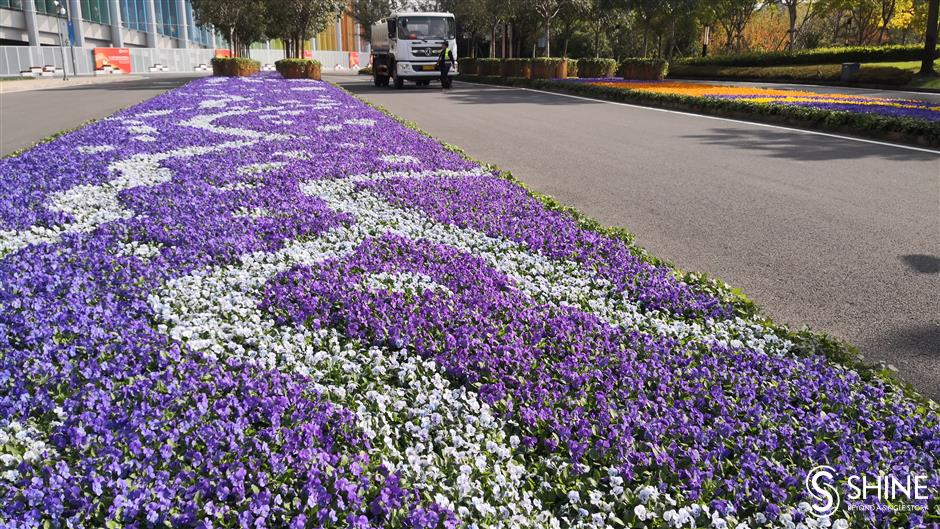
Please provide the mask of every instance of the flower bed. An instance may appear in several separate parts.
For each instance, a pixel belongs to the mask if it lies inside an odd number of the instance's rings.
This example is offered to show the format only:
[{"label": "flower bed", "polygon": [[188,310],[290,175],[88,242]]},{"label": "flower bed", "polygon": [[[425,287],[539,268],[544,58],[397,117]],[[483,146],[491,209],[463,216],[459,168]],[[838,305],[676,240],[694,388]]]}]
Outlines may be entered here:
[{"label": "flower bed", "polygon": [[820,526],[802,484],[809,470],[824,463],[839,473],[924,472],[936,491],[940,429],[936,412],[881,379],[866,377],[799,348],[787,336],[738,311],[725,288],[686,284],[669,268],[648,262],[627,241],[593,232],[520,188],[324,82],[265,76],[201,79],[0,163],[0,470],[0,519],[17,526],[330,527],[722,527],[859,526],[870,521],[915,527],[923,514],[839,511]]},{"label": "flower bed", "polygon": [[659,94],[725,99],[762,105],[780,105],[874,114],[886,116],[915,118],[930,121],[940,121],[940,105],[915,100],[873,97],[832,93],[823,94],[810,91],[751,87],[689,82],[663,82],[637,81],[618,79],[589,79],[588,83],[599,86]]}]

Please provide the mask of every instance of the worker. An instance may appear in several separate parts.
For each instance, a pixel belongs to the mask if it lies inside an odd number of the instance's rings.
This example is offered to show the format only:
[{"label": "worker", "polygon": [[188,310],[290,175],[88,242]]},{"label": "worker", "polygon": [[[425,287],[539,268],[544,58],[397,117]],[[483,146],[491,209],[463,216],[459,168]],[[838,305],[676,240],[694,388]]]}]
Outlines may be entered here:
[{"label": "worker", "polygon": [[445,40],[438,58],[438,63],[441,79],[440,78],[441,84],[444,89],[450,88],[451,84],[451,81],[448,75],[451,68],[456,63],[454,54]]}]

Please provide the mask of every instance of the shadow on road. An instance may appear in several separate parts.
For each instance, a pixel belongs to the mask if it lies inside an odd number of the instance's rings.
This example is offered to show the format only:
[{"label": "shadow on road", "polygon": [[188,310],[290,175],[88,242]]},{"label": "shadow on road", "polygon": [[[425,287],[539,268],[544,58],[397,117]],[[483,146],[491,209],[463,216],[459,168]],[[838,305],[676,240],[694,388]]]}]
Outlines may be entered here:
[{"label": "shadow on road", "polygon": [[[936,274],[940,273],[940,257],[930,255],[918,254],[902,255],[901,260],[911,269],[916,272],[923,274]],[[936,343],[940,344],[940,340]]]},{"label": "shadow on road", "polygon": [[863,142],[850,142],[825,136],[796,133],[778,129],[737,128],[715,127],[707,134],[684,135],[683,138],[695,140],[701,143],[713,145],[724,145],[737,148],[744,148],[760,152],[772,158],[800,161],[819,161],[848,160],[864,158],[876,158],[901,161],[940,161],[940,154],[889,147]]}]

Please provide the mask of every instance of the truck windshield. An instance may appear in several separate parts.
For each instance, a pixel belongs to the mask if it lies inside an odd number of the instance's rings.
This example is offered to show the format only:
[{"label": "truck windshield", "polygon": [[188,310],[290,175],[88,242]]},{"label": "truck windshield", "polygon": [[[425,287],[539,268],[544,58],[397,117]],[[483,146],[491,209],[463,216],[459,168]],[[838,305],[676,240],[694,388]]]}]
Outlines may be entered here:
[{"label": "truck windshield", "polygon": [[455,38],[455,23],[453,18],[446,17],[409,16],[411,17],[399,17],[398,22],[398,39],[414,40],[421,39],[429,40],[433,39],[444,40],[450,40]]}]

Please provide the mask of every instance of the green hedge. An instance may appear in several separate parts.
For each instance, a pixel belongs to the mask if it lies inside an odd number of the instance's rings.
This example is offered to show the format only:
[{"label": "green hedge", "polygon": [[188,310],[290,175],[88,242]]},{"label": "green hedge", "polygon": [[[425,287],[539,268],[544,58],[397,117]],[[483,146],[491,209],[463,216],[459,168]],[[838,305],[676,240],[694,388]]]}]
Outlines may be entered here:
[{"label": "green hedge", "polygon": [[632,58],[628,58],[621,61],[617,71],[617,75],[625,79],[642,80],[661,80],[665,78],[669,71],[669,63],[662,59]]},{"label": "green hedge", "polygon": [[[824,48],[819,48],[794,52],[767,52],[687,58],[676,61],[681,64],[692,65],[733,66],[779,66],[790,65],[835,64],[847,62],[889,62],[922,60],[923,45],[894,45],[890,46],[863,46]],[[940,48],[937,55],[940,57]]]},{"label": "green hedge", "polygon": [[464,58],[459,58],[457,62],[458,62],[458,72],[462,74],[475,75],[477,74],[477,58],[466,57]]},{"label": "green hedge", "polygon": [[213,76],[247,76],[260,71],[261,65],[259,61],[247,58],[237,57],[215,57],[210,60],[213,70]]},{"label": "green hedge", "polygon": [[565,78],[568,76],[567,69],[567,60],[563,58],[547,57],[537,57],[539,58],[530,59],[532,68],[532,79],[546,79]]},{"label": "green hedge", "polygon": [[[677,64],[672,66],[669,74],[671,78],[713,79],[796,81],[831,83],[841,83],[841,65],[795,66],[761,67],[730,67]],[[859,72],[853,76],[850,82],[864,84],[902,86],[911,82],[914,74],[908,70],[892,67],[862,66]]]},{"label": "green hedge", "polygon": [[[613,59],[599,58],[583,58],[578,60],[578,64],[577,77],[586,78],[601,78],[612,77],[616,74],[618,67],[617,61]],[[569,71],[569,76],[573,76]]]},{"label": "green hedge", "polygon": [[686,111],[731,118],[851,134],[873,138],[934,147],[940,146],[940,123],[915,119],[780,105],[762,105],[728,99],[710,98],[629,90],[583,83],[542,80],[510,79],[499,77],[478,76],[472,79],[477,82],[533,88],[548,91],[568,93],[612,101],[625,102],[675,110]]}]

